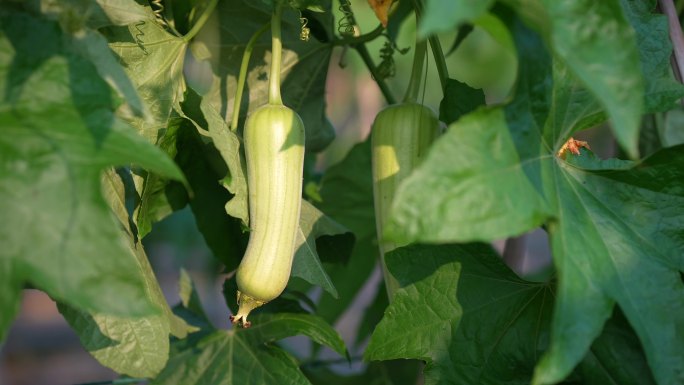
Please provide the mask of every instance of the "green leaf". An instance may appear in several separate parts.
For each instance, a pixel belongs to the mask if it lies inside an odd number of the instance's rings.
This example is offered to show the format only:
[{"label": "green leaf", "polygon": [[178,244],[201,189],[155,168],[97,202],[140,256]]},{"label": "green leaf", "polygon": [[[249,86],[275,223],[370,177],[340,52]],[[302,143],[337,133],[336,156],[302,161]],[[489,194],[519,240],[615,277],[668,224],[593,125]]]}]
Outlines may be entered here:
[{"label": "green leaf", "polygon": [[560,0],[543,0],[553,27],[549,39],[553,47],[554,52],[600,101],[611,119],[613,131],[618,141],[626,150],[631,157],[636,158],[638,153],[637,144],[641,114],[644,109],[644,86],[634,31],[625,19],[619,0],[594,1]]},{"label": "green leaf", "polygon": [[427,0],[426,5],[425,14],[419,29],[420,36],[426,36],[430,34],[451,30],[453,28],[467,22],[471,22],[476,19],[485,14],[494,2],[491,0]]},{"label": "green leaf", "polygon": [[171,358],[165,370],[152,381],[150,385],[173,384],[202,385],[210,383],[217,385],[244,384],[262,384],[305,385],[309,383],[299,370],[293,357],[280,348],[271,345],[255,344],[232,331],[215,331],[202,338],[193,348],[184,350]]},{"label": "green leaf", "polygon": [[529,383],[535,364],[547,341],[554,294],[548,284],[527,282],[517,277],[489,246],[481,244],[464,245],[423,246],[419,245],[400,248],[386,255],[387,267],[402,287],[396,293],[382,320],[375,330],[364,357],[371,360],[382,360],[402,358],[414,358],[426,361],[425,384],[476,384],[481,385],[522,384]]},{"label": "green leaf", "polygon": [[306,335],[316,342],[327,345],[342,355],[346,354],[343,342],[337,333],[324,321],[318,317],[306,314],[281,314],[255,314],[252,319],[252,327],[248,329],[234,329],[227,331],[214,331],[204,336],[197,343],[180,351],[171,358],[166,368],[151,384],[177,384],[202,385],[209,383],[218,385],[227,384],[310,384],[299,369],[295,358],[272,343],[283,338],[298,335]]},{"label": "green leaf", "polygon": [[[579,156],[568,154],[558,158],[556,153],[570,133],[586,123],[596,111],[560,65],[556,65],[552,79],[541,44],[533,44],[532,34],[518,32],[518,47],[521,54],[521,74],[515,99],[505,107],[480,110],[451,125],[448,132],[436,142],[424,162],[399,190],[394,208],[394,235],[401,235],[404,240],[434,242],[486,240],[520,234],[545,222],[550,233],[555,265],[559,275],[558,300],[554,314],[550,348],[537,368],[534,384],[551,384],[564,379],[584,356],[617,302],[644,345],[649,364],[659,385],[682,382],[680,363],[684,361],[684,339],[677,336],[684,327],[684,288],[679,271],[684,269],[680,251],[684,245],[681,227],[684,156],[678,147],[662,151],[640,163],[598,159],[585,149]],[[429,195],[430,199],[415,199]]]},{"label": "green leaf", "polygon": [[302,368],[305,374],[312,384],[337,385],[356,385],[361,384],[384,385],[415,385],[418,381],[418,377],[420,366],[419,361],[398,360],[393,361],[373,362],[369,363],[365,371],[359,374],[347,375],[338,374],[324,366],[313,363]]},{"label": "green leaf", "polygon": [[[285,105],[296,110],[304,122],[306,133],[306,147],[308,152],[317,152],[326,147],[334,138],[334,129],[325,114],[325,81],[333,46],[313,38],[307,42],[299,40],[301,26],[298,13],[287,8],[283,13],[282,32],[283,49],[282,60],[282,96]],[[232,112],[238,72],[246,43],[254,32],[270,20],[272,10],[268,6],[244,0],[233,0],[218,3],[217,9],[221,22],[232,27],[220,29],[220,50],[219,55],[220,67],[215,69],[220,81],[220,87],[216,87],[207,97],[211,103],[225,116]],[[246,88],[250,94],[244,96],[241,108],[241,118],[245,118],[247,114],[268,102],[268,74],[270,66],[270,35],[264,34],[254,48],[248,71]],[[322,38],[328,39],[332,37],[332,13],[309,14],[309,24],[317,23],[322,26]],[[325,0],[327,9],[330,3]]]},{"label": "green leaf", "polygon": [[444,97],[440,104],[439,119],[447,124],[454,122],[464,115],[471,112],[480,107],[485,105],[485,96],[483,90],[473,88],[464,83],[454,79],[448,79],[444,93]]},{"label": "green leaf", "polygon": [[102,78],[125,99],[126,103],[132,108],[134,114],[138,116],[143,116],[146,110],[138,92],[120,64],[112,53],[105,38],[97,32],[90,30],[82,30],[77,33],[74,38],[74,43],[84,57],[91,61]]},{"label": "green leaf", "polygon": [[235,132],[230,130],[227,124],[206,98],[202,98],[192,91],[188,91],[186,101],[182,104],[183,112],[193,123],[199,132],[209,137],[221,156],[227,168],[227,175],[222,176],[222,185],[234,196],[225,205],[226,212],[233,217],[240,219],[246,227],[249,226],[249,215],[246,173],[244,156],[241,151],[241,139]]},{"label": "green leaf", "polygon": [[[84,12],[88,15],[88,22],[89,26],[95,29],[105,26],[112,25],[123,26],[135,23],[147,19],[151,18],[151,10],[139,4],[133,0],[90,0],[88,9]],[[64,2],[69,4],[69,1]],[[84,3],[77,3],[81,5]]]},{"label": "green leaf", "polygon": [[[320,254],[327,253],[340,253],[348,256],[354,244],[354,236],[344,227],[325,215],[306,200],[302,200],[299,224],[299,229],[295,243],[295,253],[291,275],[295,277],[300,277],[308,282],[321,287],[337,299],[338,294],[332,281],[323,267]],[[319,249],[316,241],[325,235],[327,241],[324,246]]]},{"label": "green leaf", "polygon": [[636,39],[641,61],[641,69],[645,82],[645,96],[644,103],[646,112],[667,111],[677,106],[678,102],[684,95],[684,88],[673,76],[670,58],[672,54],[672,45],[669,35],[667,16],[656,12],[657,0],[644,1],[636,0],[621,0],[622,7],[628,20],[636,32]]},{"label": "green leaf", "polygon": [[183,39],[170,34],[158,23],[153,14],[149,13],[147,19],[125,26],[112,26],[99,29],[109,42],[110,49],[114,53],[137,90],[148,110],[149,116],[144,119],[131,117],[131,124],[137,128],[139,132],[153,143],[157,143],[164,134],[162,130],[170,116],[173,108],[180,110],[179,104],[183,99],[185,85],[182,72],[187,42]]},{"label": "green leaf", "polygon": [[316,313],[331,323],[335,322],[355,298],[359,290],[367,280],[377,263],[379,256],[379,251],[376,236],[375,218],[373,204],[370,140],[355,145],[341,162],[329,168],[323,176],[320,193],[323,200],[317,206],[333,219],[352,231],[356,239],[349,261],[344,265],[329,265],[327,271],[335,284],[339,294],[337,299],[324,293],[319,302]]},{"label": "green leaf", "polygon": [[[555,264],[563,282],[569,282],[559,287],[559,302],[554,319],[553,346],[539,365],[536,383],[553,383],[575,364],[574,356],[582,354],[588,344],[598,333],[613,307],[613,303],[617,302],[633,326],[643,345],[655,378],[659,384],[677,383],[684,380],[681,367],[684,357],[684,339],[676,337],[684,325],[684,288],[679,271],[684,270],[684,264],[680,252],[684,239],[677,211],[671,211],[682,203],[682,148],[674,148],[659,152],[641,163],[625,169],[614,169],[614,163],[597,159],[590,154],[584,153],[581,160],[561,165],[561,173],[556,177],[557,188],[562,197],[558,209],[559,224],[551,228]],[[585,325],[583,330],[570,332],[578,324]],[[657,287],[648,283],[658,281]]]},{"label": "green leaf", "polygon": [[[541,162],[534,160],[527,164],[516,151],[501,151],[506,148],[514,149],[514,141],[508,134],[505,122],[505,112],[499,109],[482,109],[460,119],[457,123],[449,127],[449,131],[434,143],[422,167],[418,167],[400,188],[395,199],[389,224],[385,233],[388,238],[407,241],[442,242],[498,239],[521,234],[544,223],[553,212],[548,201],[540,194],[535,179]],[[424,199],[429,192],[431,199]]]},{"label": "green leaf", "polygon": [[620,311],[616,311],[612,318],[605,325],[602,334],[596,339],[587,355],[576,371],[582,379],[585,385],[601,385],[610,384],[633,385],[654,385],[655,382],[651,374],[643,351],[636,335]]},{"label": "green leaf", "polygon": [[[188,196],[183,185],[171,183],[170,179],[154,173],[147,173],[142,170],[136,170],[136,180],[141,186],[137,189],[140,193],[140,200],[135,208],[133,216],[138,229],[138,237],[142,239],[152,230],[152,225],[168,216],[174,211],[183,207],[187,204]],[[175,158],[178,152],[177,143],[178,131],[182,125],[181,119],[173,118],[168,121],[165,133],[157,143],[157,147],[164,151],[171,158]]]},{"label": "green leaf", "polygon": [[[122,374],[134,377],[153,377],[164,368],[169,355],[169,332],[179,338],[185,338],[188,332],[198,330],[189,326],[181,319],[175,316],[167,304],[141,244],[133,244],[133,234],[129,232],[129,251],[136,257],[138,268],[145,279],[146,295],[158,308],[163,310],[161,314],[144,317],[118,317],[100,313],[87,313],[64,304],[58,304],[59,310],[79,336],[82,344],[100,363]],[[115,172],[108,172],[102,180],[108,202],[122,225],[128,226],[128,214],[125,210],[125,198],[123,192],[123,184]]]},{"label": "green leaf", "polygon": [[221,155],[212,143],[206,143],[196,127],[188,119],[180,119],[175,123],[180,125],[177,135],[178,154],[176,160],[188,179],[193,194],[189,202],[196,220],[197,226],[215,257],[223,263],[227,271],[231,271],[237,268],[247,245],[247,235],[243,234],[242,225],[239,219],[231,217],[226,213],[225,206],[232,196],[219,182],[225,175],[226,169]]},{"label": "green leaf", "polygon": [[[636,159],[639,124],[644,107],[645,82],[642,76],[636,37],[634,31],[626,20],[619,0],[594,1],[560,0],[528,1],[524,0],[508,0],[515,10],[547,40],[557,58],[565,63],[568,67],[599,100],[612,120],[612,127],[618,141],[632,157]],[[464,22],[473,22],[485,14],[491,1],[473,1],[431,0],[427,5],[425,19],[421,30],[424,34],[452,28]],[[665,84],[648,85],[648,87],[666,87],[658,92],[670,91],[665,96],[671,104],[673,92],[668,76],[664,75],[666,62],[660,57],[663,51],[659,49],[658,54],[654,56],[647,52],[646,44],[666,44],[661,31],[653,30],[648,25],[639,25],[653,34],[640,40],[642,48],[642,58],[646,60],[643,70],[650,78],[653,74],[647,70],[657,68],[660,77],[665,77]],[[645,4],[631,4],[630,12],[634,13],[638,7],[643,17]],[[648,102],[652,108],[656,102]],[[633,20],[640,16],[632,15]]]},{"label": "green leaf", "polygon": [[[13,280],[14,292],[26,282],[46,291],[50,296],[80,309],[120,316],[148,315],[159,311],[145,294],[145,279],[138,269],[137,261],[126,248],[126,241],[102,196],[100,185],[100,172],[112,165],[127,165],[134,163],[153,171],[181,180],[181,173],[171,160],[113,115],[112,92],[90,63],[76,53],[69,36],[64,36],[56,23],[42,21],[21,13],[2,10],[0,14],[0,88],[3,100],[0,104],[0,125],[3,129],[0,145],[0,210],[6,219],[0,229],[0,241],[4,246],[0,257],[11,270],[0,281]],[[37,46],[49,48],[37,50]]]}]

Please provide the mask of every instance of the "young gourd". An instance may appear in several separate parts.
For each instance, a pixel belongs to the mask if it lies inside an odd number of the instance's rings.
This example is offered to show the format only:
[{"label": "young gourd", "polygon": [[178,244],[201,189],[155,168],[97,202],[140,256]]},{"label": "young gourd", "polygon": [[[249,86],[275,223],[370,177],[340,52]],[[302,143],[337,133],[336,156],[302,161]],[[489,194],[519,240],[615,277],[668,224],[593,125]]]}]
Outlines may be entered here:
[{"label": "young gourd", "polygon": [[280,35],[281,6],[277,4],[272,19],[272,52],[269,85],[269,103],[254,111],[247,119],[244,129],[244,138],[249,197],[249,208],[251,232],[246,252],[237,270],[236,278],[238,289],[238,313],[230,318],[232,322],[248,328],[251,324],[247,319],[248,314],[254,309],[276,298],[285,288],[290,276],[300,212],[303,173],[305,136],[303,122],[296,112],[283,105],[280,94],[280,72],[282,45]]},{"label": "young gourd", "polygon": [[380,240],[380,246],[382,266],[389,298],[391,299],[398,286],[396,279],[387,271],[384,259],[385,254],[403,245],[382,240],[382,235],[390,213],[390,208],[398,186],[421,162],[431,144],[440,133],[439,119],[431,109],[417,102],[417,97],[426,49],[426,41],[417,42],[411,78],[406,95],[402,103],[389,106],[378,113],[371,128],[372,164],[374,199],[377,233]]}]

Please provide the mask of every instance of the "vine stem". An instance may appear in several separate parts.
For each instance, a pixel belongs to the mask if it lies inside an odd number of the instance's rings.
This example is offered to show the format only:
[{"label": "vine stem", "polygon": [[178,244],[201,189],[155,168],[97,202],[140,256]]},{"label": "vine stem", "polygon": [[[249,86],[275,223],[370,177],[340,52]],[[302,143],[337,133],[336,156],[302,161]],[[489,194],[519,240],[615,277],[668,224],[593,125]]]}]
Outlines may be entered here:
[{"label": "vine stem", "polygon": [[197,35],[204,25],[218,4],[218,0],[210,0],[208,6],[204,10],[197,21],[186,35],[181,38],[186,42],[188,42]]},{"label": "vine stem", "polygon": [[372,76],[386,100],[388,104],[396,104],[396,100],[387,85],[377,72],[375,65],[365,44],[361,44],[354,47],[357,51],[361,57],[367,67],[371,73]]},{"label": "vine stem", "polygon": [[230,129],[234,131],[237,130],[239,120],[241,103],[244,90],[249,62],[256,42],[260,37],[271,25],[270,22],[264,25],[252,35],[245,48],[243,55],[237,82],[237,89],[235,95]]},{"label": "vine stem", "polygon": [[[368,34],[359,36],[356,41],[349,44],[358,52],[386,100],[388,104],[395,104],[396,100],[389,89],[389,88],[382,78],[378,74],[375,65],[365,44],[365,42],[373,39],[382,34],[384,28],[380,27]],[[350,24],[357,30],[359,30],[358,24],[350,8],[350,13],[346,16]]]},{"label": "vine stem", "polygon": [[271,56],[271,64],[269,82],[269,104],[276,105],[283,105],[280,90],[281,80],[280,74],[282,57],[282,50],[281,27],[282,5],[281,1],[276,1],[275,8],[271,22],[272,41]]},{"label": "vine stem", "polygon": [[446,90],[447,84],[449,77],[448,71],[441,44],[437,36],[432,35],[428,38],[429,40],[438,73],[443,92]]},{"label": "vine stem", "polygon": [[[436,35],[429,35],[428,38],[435,62],[436,67],[442,88],[443,92],[446,88],[449,77],[448,70],[441,43]],[[422,16],[423,8],[422,0],[413,0],[414,9],[416,14],[416,19],[420,20]]]},{"label": "vine stem", "polygon": [[659,3],[662,10],[668,18],[669,34],[673,45],[673,49],[676,65],[676,69],[678,73],[680,81],[683,79],[684,71],[684,36],[675,6],[672,0],[659,0]]},{"label": "vine stem", "polygon": [[412,72],[403,102],[415,102],[418,100],[423,72],[423,66],[425,59],[425,54],[427,50],[427,40],[416,38],[416,46],[414,54]]}]

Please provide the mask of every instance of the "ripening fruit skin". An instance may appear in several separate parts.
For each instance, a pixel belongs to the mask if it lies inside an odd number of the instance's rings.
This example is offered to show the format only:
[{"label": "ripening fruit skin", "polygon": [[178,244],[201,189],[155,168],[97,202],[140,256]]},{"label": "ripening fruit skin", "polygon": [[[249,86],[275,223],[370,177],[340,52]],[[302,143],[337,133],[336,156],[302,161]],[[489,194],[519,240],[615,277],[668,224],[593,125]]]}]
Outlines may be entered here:
[{"label": "ripening fruit skin", "polygon": [[239,309],[237,315],[232,319],[234,323],[242,322],[244,327],[249,327],[247,316],[251,310],[279,296],[287,285],[290,275],[300,214],[303,173],[305,136],[303,122],[297,113],[291,109],[282,105],[269,104],[259,108],[248,117],[244,130],[244,140],[248,182],[250,223],[251,229],[249,241],[245,254],[237,271],[238,299]]},{"label": "ripening fruit skin", "polygon": [[[390,208],[399,184],[420,164],[432,143],[440,133],[440,124],[438,118],[430,108],[418,103],[408,102],[387,107],[378,113],[371,129],[372,163],[373,184],[377,234],[381,238],[390,213]],[[385,253],[405,245],[381,240],[380,245],[382,259]],[[398,285],[386,271],[384,277],[388,277],[388,291],[392,294]]]}]

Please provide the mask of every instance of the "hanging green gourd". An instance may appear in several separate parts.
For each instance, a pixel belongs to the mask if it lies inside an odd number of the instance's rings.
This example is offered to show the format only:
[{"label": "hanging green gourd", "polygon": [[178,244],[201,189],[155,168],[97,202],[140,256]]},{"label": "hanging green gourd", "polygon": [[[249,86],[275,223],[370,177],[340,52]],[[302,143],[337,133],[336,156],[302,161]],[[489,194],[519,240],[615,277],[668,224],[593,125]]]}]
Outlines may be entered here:
[{"label": "hanging green gourd", "polygon": [[415,169],[422,160],[431,144],[439,134],[440,126],[438,118],[430,108],[418,102],[418,97],[426,52],[427,42],[423,40],[416,43],[412,72],[406,95],[401,103],[389,106],[378,113],[371,128],[373,186],[377,233],[380,240],[381,261],[387,289],[390,299],[398,287],[398,283],[387,270],[384,260],[385,253],[404,245],[382,240],[382,236],[396,191],[401,182]]},{"label": "hanging green gourd", "polygon": [[244,141],[249,195],[250,235],[248,246],[236,274],[238,290],[238,313],[230,318],[232,322],[247,327],[251,326],[247,317],[252,310],[274,299],[282,293],[289,280],[294,254],[295,241],[299,222],[303,174],[305,134],[302,120],[295,111],[283,105],[280,90],[280,79],[282,48],[281,35],[281,22],[282,6],[278,3],[275,7],[271,23],[272,41],[268,104],[257,109],[247,118],[244,129]]}]

